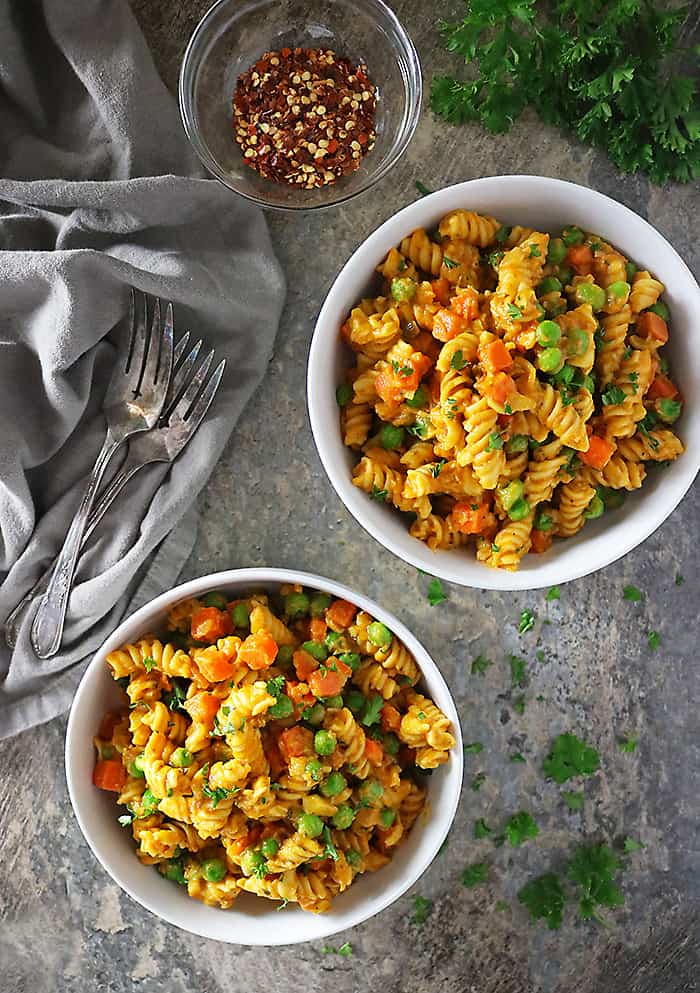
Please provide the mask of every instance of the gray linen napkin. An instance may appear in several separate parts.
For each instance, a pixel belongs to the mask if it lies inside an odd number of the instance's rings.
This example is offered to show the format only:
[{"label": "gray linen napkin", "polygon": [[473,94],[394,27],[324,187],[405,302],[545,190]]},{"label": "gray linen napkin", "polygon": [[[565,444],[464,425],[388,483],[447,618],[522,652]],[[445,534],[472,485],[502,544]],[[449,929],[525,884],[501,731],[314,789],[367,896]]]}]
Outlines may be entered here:
[{"label": "gray linen napkin", "polygon": [[36,659],[29,643],[30,612],[12,657],[0,636],[0,739],[65,711],[87,660],[135,601],[140,603],[173,585],[196,537],[196,516],[191,507],[221,452],[242,409],[262,377],[270,357],[284,294],[283,276],[273,255],[263,216],[212,180],[183,177],[201,174],[180,125],[175,105],[158,77],[144,40],[124,0],[0,0],[0,311],[0,625],[60,548],[105,432],[101,401],[114,364],[116,333],[127,312],[129,285],[174,302],[176,336],[188,328],[229,361],[221,388],[197,435],[174,466],[149,467],[133,480],[96,531],[80,560],[61,653],[47,663]]}]

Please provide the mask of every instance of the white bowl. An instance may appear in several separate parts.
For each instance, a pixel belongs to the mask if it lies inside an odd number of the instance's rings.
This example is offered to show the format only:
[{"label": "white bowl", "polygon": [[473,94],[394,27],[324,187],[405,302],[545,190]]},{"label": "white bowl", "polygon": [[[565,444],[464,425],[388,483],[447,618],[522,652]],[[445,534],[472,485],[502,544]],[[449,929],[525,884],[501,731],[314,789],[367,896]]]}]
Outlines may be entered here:
[{"label": "white bowl", "polygon": [[[506,590],[535,589],[574,580],[610,564],[644,541],[671,514],[694,480],[700,466],[700,350],[697,329],[700,306],[700,288],[683,260],[660,234],[636,213],[601,193],[569,182],[537,176],[502,176],[472,180],[443,189],[409,205],[383,224],[359,246],[336,278],[320,311],[310,349],[307,385],[309,415],[316,445],[327,475],[341,500],[361,525],[388,550],[414,566],[445,580],[469,587]],[[350,363],[350,355],[338,332],[353,305],[365,294],[376,267],[390,249],[417,227],[433,228],[443,215],[456,208],[467,208],[495,216],[505,224],[522,224],[554,233],[570,223],[602,235],[642,268],[647,268],[666,285],[665,297],[671,312],[669,344],[665,350],[686,403],[677,429],[688,450],[665,470],[652,473],[641,489],[629,495],[623,507],[589,523],[576,537],[556,542],[545,554],[525,556],[518,572],[496,571],[476,561],[472,550],[432,552],[425,544],[411,537],[400,514],[352,485],[350,472],[358,456],[342,444],[335,391]]]},{"label": "white bowl", "polygon": [[[137,902],[167,922],[203,937],[244,945],[283,945],[321,939],[366,920],[390,905],[415,883],[435,857],[451,826],[459,800],[463,770],[463,754],[458,715],[448,688],[435,663],[414,636],[392,615],[367,598],[346,587],[316,575],[280,569],[242,569],[222,572],[192,580],[156,598],[124,621],[94,656],[76,692],[67,728],[65,759],[69,793],[78,823],[92,851],[112,878]],[[184,889],[161,877],[154,869],[138,862],[130,832],[118,826],[118,809],[112,796],[92,786],[94,751],[92,741],[104,712],[124,706],[124,695],[110,675],[105,658],[110,651],[162,627],[169,609],[178,601],[218,588],[235,595],[254,589],[276,590],[282,583],[299,583],[349,600],[386,624],[412,652],[423,674],[422,685],[452,723],[457,743],[448,762],[429,778],[427,807],[390,863],[376,873],[364,874],[334,901],[329,913],[315,915],[290,906],[280,913],[275,903],[244,893],[228,911],[209,907],[189,897]]]}]

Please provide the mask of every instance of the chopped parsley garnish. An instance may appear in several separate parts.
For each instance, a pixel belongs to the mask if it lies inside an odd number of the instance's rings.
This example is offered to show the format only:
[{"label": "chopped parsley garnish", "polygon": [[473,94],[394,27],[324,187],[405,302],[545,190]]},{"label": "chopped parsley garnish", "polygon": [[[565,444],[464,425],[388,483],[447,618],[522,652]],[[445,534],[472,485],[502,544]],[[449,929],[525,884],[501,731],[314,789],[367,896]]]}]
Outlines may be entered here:
[{"label": "chopped parsley garnish", "polygon": [[478,754],[482,752],[484,748],[483,744],[480,742],[473,742],[468,744],[464,745],[464,750],[465,754]]},{"label": "chopped parsley garnish", "polygon": [[492,663],[489,659],[480,654],[472,661],[470,670],[472,675],[478,674],[483,676]]},{"label": "chopped parsley garnish", "polygon": [[579,914],[585,921],[593,918],[605,924],[597,907],[613,907],[621,905],[624,901],[622,894],[614,881],[615,874],[621,867],[620,860],[610,847],[604,844],[588,846],[580,845],[567,868],[567,877],[579,886]]},{"label": "chopped parsley garnish", "polygon": [[552,586],[548,591],[545,597],[545,601],[552,601],[559,600],[561,595],[559,586]]},{"label": "chopped parsley garnish", "polygon": [[601,399],[604,406],[618,405],[624,402],[626,398],[626,394],[622,388],[617,386],[612,386],[602,393]]},{"label": "chopped parsley garnish", "polygon": [[488,873],[488,866],[484,863],[474,863],[466,868],[462,874],[461,880],[463,885],[468,888],[472,888],[487,881]]},{"label": "chopped parsley garnish", "polygon": [[443,263],[445,267],[451,270],[452,269],[459,267],[460,263],[446,256],[443,256]]},{"label": "chopped parsley garnish", "polygon": [[511,672],[511,681],[513,686],[523,686],[524,684],[526,673],[526,660],[513,655],[509,655],[509,661]]},{"label": "chopped parsley garnish", "polygon": [[653,650],[658,649],[661,643],[661,637],[658,631],[653,630],[648,632],[647,638],[648,642],[648,646]]},{"label": "chopped parsley garnish", "polygon": [[499,900],[496,904],[494,909],[498,912],[504,912],[509,909],[509,905],[507,901],[503,900]]},{"label": "chopped parsley garnish", "polygon": [[637,737],[631,736],[626,736],[618,740],[618,747],[621,752],[631,754],[636,750],[638,742]]},{"label": "chopped parsley garnish", "polygon": [[[184,711],[184,706],[187,696],[187,690],[180,681],[174,679],[172,682],[172,689],[164,695],[163,700],[170,710],[179,710]],[[188,681],[187,686],[190,686]]]},{"label": "chopped parsley garnish", "polygon": [[526,763],[526,759],[524,755],[519,752],[509,754],[509,760],[513,763]]},{"label": "chopped parsley garnish", "polygon": [[150,656],[143,657],[143,665],[147,672],[149,672],[155,667],[156,663],[154,659]]},{"label": "chopped parsley garnish", "polygon": [[511,303],[507,305],[506,311],[509,317],[514,320],[522,318],[522,311],[516,304]]},{"label": "chopped parsley garnish", "polygon": [[561,925],[565,899],[565,895],[559,878],[556,874],[548,873],[535,878],[525,885],[518,893],[518,900],[528,909],[533,920],[541,919],[545,920],[549,929],[554,930],[558,929]]},{"label": "chopped parsley garnish", "polygon": [[498,450],[502,450],[504,446],[504,440],[500,433],[494,432],[489,435],[487,451]]},{"label": "chopped parsley garnish", "polygon": [[435,606],[447,600],[447,596],[444,591],[441,582],[438,578],[432,578],[428,586],[427,596],[430,606]]},{"label": "chopped parsley garnish", "polygon": [[283,692],[285,685],[285,677],[281,674],[266,682],[266,688],[268,693],[276,698]]},{"label": "chopped parsley garnish", "polygon": [[423,925],[432,911],[432,907],[433,905],[431,900],[422,896],[418,895],[414,897],[414,910],[412,920],[414,924]]},{"label": "chopped parsley garnish", "polygon": [[366,727],[370,727],[379,721],[384,701],[381,696],[376,695],[367,700],[362,712],[361,723]]},{"label": "chopped parsley garnish", "polygon": [[388,491],[385,489],[380,489],[374,485],[370,494],[370,499],[382,502],[387,500],[388,495]]},{"label": "chopped parsley garnish", "polygon": [[526,633],[534,627],[535,621],[535,615],[531,610],[526,608],[521,612],[518,627],[518,633],[521,635]]},{"label": "chopped parsley garnish", "polygon": [[420,181],[416,180],[415,183],[416,188],[421,195],[421,196],[425,196],[430,194],[434,191],[431,190]]},{"label": "chopped parsley garnish", "polygon": [[470,787],[474,792],[478,792],[485,781],[486,777],[485,773],[479,772],[473,778],[471,782]]},{"label": "chopped parsley garnish", "polygon": [[394,372],[401,377],[405,378],[413,374],[413,368],[410,364],[406,364],[402,365],[397,361],[393,360],[391,364]]},{"label": "chopped parsley garnish", "polygon": [[478,840],[484,839],[492,834],[492,830],[483,818],[480,818],[475,821],[474,828],[474,838]]},{"label": "chopped parsley garnish", "polygon": [[541,663],[544,663],[545,659],[545,653],[543,649],[538,649],[536,653],[536,660]]},{"label": "chopped parsley garnish", "polygon": [[454,351],[450,363],[450,367],[456,371],[460,371],[468,365],[468,360],[463,357],[463,353],[461,349]]},{"label": "chopped parsley garnish", "polygon": [[524,714],[526,707],[526,700],[524,695],[519,695],[521,696],[517,697],[512,706],[514,711],[520,715]]},{"label": "chopped parsley garnish", "polygon": [[569,791],[562,792],[562,798],[570,810],[582,810],[584,803],[584,794],[580,792]]},{"label": "chopped parsley garnish", "polygon": [[637,587],[633,585],[626,585],[623,590],[623,599],[632,602],[638,602],[642,600],[643,596],[642,591]]},{"label": "chopped parsley garnish", "polygon": [[556,737],[553,742],[550,753],[544,760],[543,767],[546,776],[561,784],[574,777],[590,775],[598,770],[600,763],[598,751],[572,733],[564,733]]},{"label": "chopped parsley garnish", "polygon": [[631,854],[641,850],[647,847],[640,841],[632,838],[628,836],[624,839],[623,848],[625,854]]},{"label": "chopped parsley garnish", "polygon": [[447,460],[441,457],[436,463],[431,466],[430,470],[432,478],[438,478],[444,466],[447,462]]},{"label": "chopped parsley garnish", "polygon": [[541,257],[541,252],[539,248],[536,244],[533,243],[528,246],[529,248],[529,257],[532,258],[537,257]]},{"label": "chopped parsley garnish", "polygon": [[539,828],[531,814],[525,811],[520,811],[510,817],[505,826],[505,832],[508,843],[512,847],[517,847],[529,839],[536,838],[539,834]]},{"label": "chopped parsley garnish", "polygon": [[325,845],[322,857],[332,859],[333,861],[337,861],[339,857],[338,851],[333,842],[330,829],[328,825],[325,825],[322,833],[322,839]]},{"label": "chopped parsley garnish", "polygon": [[677,573],[674,581],[676,586],[681,586],[685,581],[685,580],[682,574],[678,573]]},{"label": "chopped parsley garnish", "polygon": [[353,950],[351,944],[348,942],[344,942],[338,949],[336,953],[342,957],[351,957],[353,954]]}]

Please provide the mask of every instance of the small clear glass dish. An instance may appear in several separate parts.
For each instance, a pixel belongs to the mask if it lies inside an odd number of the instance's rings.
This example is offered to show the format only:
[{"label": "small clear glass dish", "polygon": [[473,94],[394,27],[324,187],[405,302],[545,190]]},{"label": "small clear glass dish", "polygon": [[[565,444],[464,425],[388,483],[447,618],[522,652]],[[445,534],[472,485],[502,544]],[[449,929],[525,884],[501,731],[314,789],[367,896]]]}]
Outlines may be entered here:
[{"label": "small clear glass dish", "polygon": [[[231,190],[264,207],[292,210],[309,210],[346,202],[374,185],[390,171],[405,150],[415,130],[420,114],[422,87],[420,64],[414,45],[392,11],[380,0],[237,0],[218,0],[199,23],[186,49],[179,81],[179,100],[182,119],[188,137],[205,167]],[[232,101],[238,77],[265,52],[285,47],[326,48],[351,59],[354,65],[364,61],[378,94],[375,145],[362,159],[358,170],[330,185],[309,190],[263,178],[244,162],[242,152],[234,137]]]}]

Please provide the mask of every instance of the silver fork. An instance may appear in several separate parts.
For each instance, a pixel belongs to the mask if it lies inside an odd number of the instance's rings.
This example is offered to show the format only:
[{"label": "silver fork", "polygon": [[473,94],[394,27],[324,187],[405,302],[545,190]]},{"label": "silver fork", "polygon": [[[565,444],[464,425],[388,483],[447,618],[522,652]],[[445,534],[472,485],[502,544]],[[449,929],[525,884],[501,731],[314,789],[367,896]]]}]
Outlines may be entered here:
[{"label": "silver fork", "polygon": [[173,348],[172,305],[168,305],[165,323],[161,328],[160,301],[156,301],[150,334],[147,327],[147,304],[145,294],[138,308],[132,289],[131,303],[132,329],[128,348],[119,352],[118,364],[113,373],[104,402],[107,430],[106,436],[50,579],[32,626],[31,643],[38,658],[45,659],[55,656],[60,645],[70,592],[80,549],[90,513],[107,465],[119,447],[130,437],[154,427],[162,409],[171,373]]},{"label": "silver fork", "polygon": [[[190,333],[186,332],[180,339],[175,347],[173,359],[173,370],[160,419],[158,423],[159,427],[166,425],[190,380],[197,357],[202,345],[201,338],[188,353]],[[54,565],[55,559],[9,615],[5,623],[4,632],[5,640],[10,650],[15,647],[22,622],[27,609],[32,602],[46,590]],[[107,491],[114,487],[113,480],[94,507],[90,515],[81,546],[82,549],[117,495],[117,489],[106,499]],[[143,454],[143,466],[149,463],[148,452],[142,450],[151,446],[147,441],[149,435],[145,432],[134,437],[129,443],[129,456],[134,459],[134,446],[138,445]],[[185,436],[183,447],[198,425],[193,423],[194,419],[191,415],[188,422],[190,429],[190,435]]]}]

